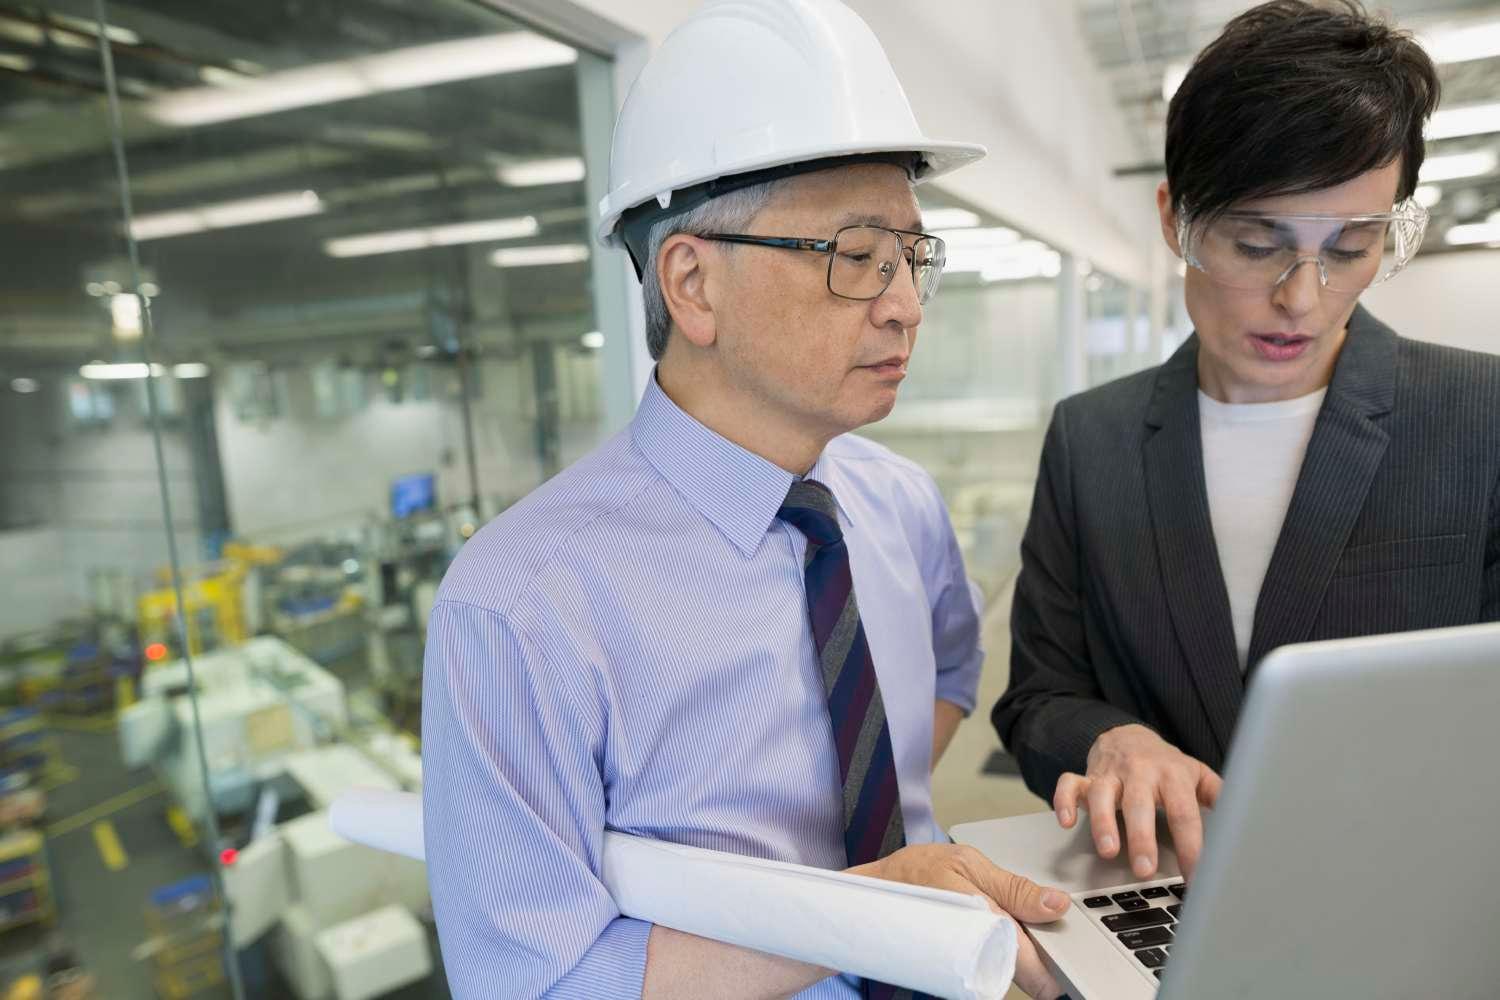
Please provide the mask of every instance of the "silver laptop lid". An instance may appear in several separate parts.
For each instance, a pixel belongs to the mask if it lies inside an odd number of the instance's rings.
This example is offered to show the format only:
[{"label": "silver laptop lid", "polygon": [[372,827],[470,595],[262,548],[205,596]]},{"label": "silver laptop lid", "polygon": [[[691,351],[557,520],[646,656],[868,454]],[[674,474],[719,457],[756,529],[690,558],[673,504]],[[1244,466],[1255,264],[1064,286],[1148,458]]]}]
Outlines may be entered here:
[{"label": "silver laptop lid", "polygon": [[1197,998],[1491,998],[1500,992],[1500,630],[1500,624],[1290,646],[1274,652],[1258,667],[1225,775],[1225,791],[1208,825],[1204,860],[1191,887],[1161,995],[1162,1000]]}]

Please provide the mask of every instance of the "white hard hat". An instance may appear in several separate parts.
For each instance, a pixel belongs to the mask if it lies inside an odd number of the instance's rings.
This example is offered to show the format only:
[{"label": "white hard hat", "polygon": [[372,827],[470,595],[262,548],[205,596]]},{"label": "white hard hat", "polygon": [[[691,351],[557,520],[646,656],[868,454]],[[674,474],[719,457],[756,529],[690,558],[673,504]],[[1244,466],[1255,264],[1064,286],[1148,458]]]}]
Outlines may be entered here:
[{"label": "white hard hat", "polygon": [[604,245],[623,246],[622,215],[654,200],[661,216],[690,208],[676,193],[723,178],[823,160],[873,154],[912,154],[915,179],[930,179],[985,156],[984,146],[929,139],[919,128],[903,90],[878,40],[859,16],[838,0],[706,0],[701,9],[664,39],[630,89],[616,122],[607,195],[601,200],[598,238]]}]

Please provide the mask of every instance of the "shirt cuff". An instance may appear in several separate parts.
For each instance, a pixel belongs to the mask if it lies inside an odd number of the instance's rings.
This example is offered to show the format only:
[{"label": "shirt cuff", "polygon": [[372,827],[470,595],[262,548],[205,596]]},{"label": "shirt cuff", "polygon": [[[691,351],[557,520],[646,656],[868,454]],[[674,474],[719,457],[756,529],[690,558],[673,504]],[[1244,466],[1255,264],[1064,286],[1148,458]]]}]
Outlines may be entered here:
[{"label": "shirt cuff", "polygon": [[965,716],[971,715],[976,706],[978,681],[983,662],[983,653],[976,650],[969,662],[958,668],[952,668],[939,671],[936,678],[935,691],[935,699],[949,702],[963,709]]},{"label": "shirt cuff", "polygon": [[598,1000],[602,998],[637,998],[642,997],[648,940],[653,924],[632,918],[618,917],[610,922],[575,966],[546,994],[552,1000]]}]

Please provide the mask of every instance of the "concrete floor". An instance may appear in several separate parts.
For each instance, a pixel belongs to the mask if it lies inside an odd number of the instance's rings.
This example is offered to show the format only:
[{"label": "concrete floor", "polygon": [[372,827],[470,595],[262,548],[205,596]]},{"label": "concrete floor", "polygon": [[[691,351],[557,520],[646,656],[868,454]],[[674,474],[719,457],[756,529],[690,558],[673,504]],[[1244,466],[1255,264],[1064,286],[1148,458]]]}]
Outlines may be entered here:
[{"label": "concrete floor", "polygon": [[[148,937],[141,916],[150,893],[160,887],[211,871],[208,856],[201,847],[185,847],[164,818],[169,802],[162,793],[148,794],[155,782],[149,768],[133,772],[122,767],[115,732],[80,725],[60,733],[64,760],[78,771],[78,777],[55,790],[49,797],[48,821],[51,826],[138,788],[145,794],[137,801],[108,814],[128,862],[119,871],[107,868],[88,823],[47,839],[58,917],[56,926],[0,937],[0,971],[30,971],[26,953],[40,946],[61,942],[71,949],[99,983],[101,1000],[157,1000],[149,962],[139,961],[130,953]],[[250,1000],[286,1000],[294,994],[275,972],[261,947],[242,951],[241,970]],[[439,1000],[450,996],[440,970],[426,980],[386,995],[394,1000]],[[192,1000],[230,1000],[228,982],[193,993]],[[438,947],[434,934],[431,940],[434,957]]]}]

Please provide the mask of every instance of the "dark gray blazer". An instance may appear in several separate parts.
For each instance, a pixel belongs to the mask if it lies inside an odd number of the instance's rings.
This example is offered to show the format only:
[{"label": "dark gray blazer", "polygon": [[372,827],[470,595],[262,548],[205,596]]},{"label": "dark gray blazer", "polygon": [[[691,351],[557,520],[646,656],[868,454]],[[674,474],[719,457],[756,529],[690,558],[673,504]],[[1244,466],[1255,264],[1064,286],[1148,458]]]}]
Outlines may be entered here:
[{"label": "dark gray blazer", "polygon": [[1100,732],[1119,725],[1142,721],[1187,753],[1220,770],[1255,666],[1272,648],[1295,642],[1500,620],[1500,358],[1400,338],[1361,307],[1354,314],[1256,608],[1247,675],[1242,675],[1207,502],[1199,423],[1196,336],[1163,365],[1068,399],[1058,406],[1047,434],[1012,615],[1013,650],[1009,688],[993,708],[992,721],[1034,792],[1050,800],[1061,772],[1084,772],[1087,752]]}]

